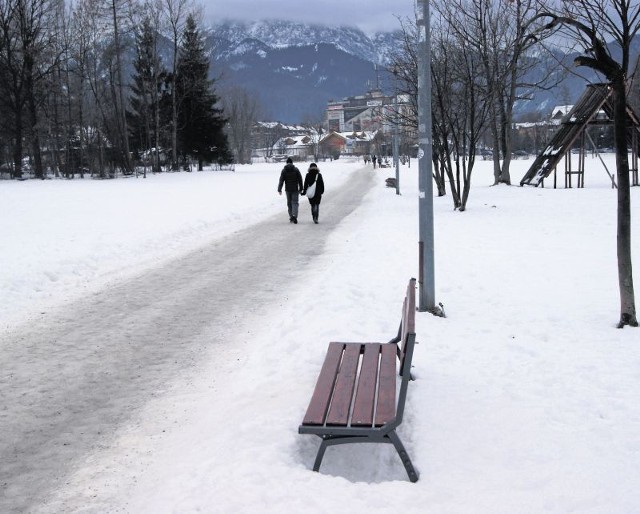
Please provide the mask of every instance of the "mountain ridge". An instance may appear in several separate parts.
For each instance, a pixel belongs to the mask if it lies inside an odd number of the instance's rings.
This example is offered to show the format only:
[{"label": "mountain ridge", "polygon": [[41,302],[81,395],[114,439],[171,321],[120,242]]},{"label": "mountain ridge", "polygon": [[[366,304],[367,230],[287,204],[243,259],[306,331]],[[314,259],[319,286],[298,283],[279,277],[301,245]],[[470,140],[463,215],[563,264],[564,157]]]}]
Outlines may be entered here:
[{"label": "mountain ridge", "polygon": [[376,64],[383,65],[389,62],[393,41],[401,31],[377,32],[369,36],[358,28],[345,25],[335,27],[318,24],[311,24],[282,20],[263,20],[251,22],[228,20],[213,24],[208,27],[208,34],[222,40],[226,40],[232,45],[240,45],[244,39],[255,39],[272,48],[285,48],[295,46],[305,46],[321,43],[333,44],[338,49]]},{"label": "mountain ridge", "polygon": [[[350,96],[362,95],[371,89],[385,84],[386,69],[401,40],[401,29],[367,35],[358,28],[347,26],[334,27],[281,20],[266,20],[251,22],[228,20],[208,26],[204,33],[212,52],[212,76],[221,78],[218,85],[224,88],[241,87],[259,99],[265,118],[290,124],[300,123],[304,119],[321,119],[327,102]],[[584,90],[588,80],[568,73],[560,84],[550,90],[533,91],[528,95],[529,100],[519,100],[514,108],[516,117],[534,114],[547,115],[555,105],[575,103]],[[544,67],[534,67],[526,82],[535,83]],[[589,80],[598,82],[596,74],[584,69],[582,73]],[[635,42],[640,46],[640,35]],[[557,68],[554,73],[560,73],[561,69]]]},{"label": "mountain ridge", "polygon": [[210,26],[204,32],[212,57],[212,76],[218,79],[217,86],[222,90],[240,87],[256,98],[262,107],[263,117],[289,124],[321,120],[328,101],[361,94],[379,84],[380,74],[392,50],[394,33],[376,33],[373,39],[355,27],[331,27],[284,21],[272,21],[244,22],[228,21]]}]

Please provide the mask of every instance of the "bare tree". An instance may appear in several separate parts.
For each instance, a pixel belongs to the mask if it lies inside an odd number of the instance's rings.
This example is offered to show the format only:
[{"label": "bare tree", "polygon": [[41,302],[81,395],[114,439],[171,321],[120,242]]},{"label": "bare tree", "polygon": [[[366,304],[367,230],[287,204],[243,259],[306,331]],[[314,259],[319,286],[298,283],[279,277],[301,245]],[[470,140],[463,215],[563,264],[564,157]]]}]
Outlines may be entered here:
[{"label": "bare tree", "polygon": [[[90,157],[90,167],[99,169],[100,176],[115,176],[119,169],[127,175],[133,172],[129,149],[129,138],[126,111],[128,101],[124,58],[126,47],[123,36],[132,30],[131,17],[132,0],[80,0],[74,5],[73,28],[73,47],[74,71],[77,81],[78,128],[82,158],[78,161],[83,162],[86,156]],[[89,92],[90,98],[85,96],[85,87]]]},{"label": "bare tree", "polygon": [[478,54],[457,31],[452,31],[449,24],[437,22],[432,34],[432,77],[434,118],[433,122],[434,142],[434,161],[448,177],[455,210],[465,211],[470,191],[471,177],[475,162],[476,149],[484,126],[487,120],[489,102],[483,85],[482,64]]},{"label": "bare tree", "polygon": [[[147,0],[145,3],[145,10],[151,23],[156,33],[154,40],[153,51],[153,59],[155,63],[160,63],[160,58],[158,46],[158,39],[160,35],[161,25],[161,15],[162,9],[161,0]],[[154,171],[160,171],[160,148],[161,144],[160,110],[161,112],[160,100],[161,92],[157,88],[153,88],[151,96],[154,107],[153,119],[155,138],[154,144],[155,150],[154,167]],[[163,72],[158,68],[154,70],[155,79],[159,79]]]},{"label": "bare tree", "polygon": [[59,176],[63,163],[68,164],[69,160],[69,145],[70,137],[73,132],[72,126],[71,93],[70,75],[69,71],[70,65],[69,51],[71,44],[70,19],[71,13],[63,0],[56,0],[52,17],[52,27],[57,36],[53,42],[56,46],[54,53],[60,57],[54,64],[52,76],[48,82],[48,90],[47,101],[44,107],[44,115],[47,121],[48,146],[50,155],[50,163],[55,176]]},{"label": "bare tree", "polygon": [[528,98],[521,92],[545,86],[553,75],[546,75],[544,81],[534,84],[527,83],[525,79],[526,73],[532,66],[541,66],[540,60],[531,58],[530,52],[539,42],[528,37],[541,22],[534,17],[540,9],[538,0],[452,0],[435,2],[438,13],[479,58],[483,68],[481,75],[484,81],[485,96],[489,105],[489,126],[493,141],[494,183],[510,184],[511,143],[514,106],[517,100]]},{"label": "bare tree", "polygon": [[[87,144],[88,127],[87,122],[87,98],[91,65],[97,59],[92,59],[94,52],[94,43],[99,35],[95,32],[98,27],[95,0],[81,0],[74,7],[71,20],[67,59],[66,58],[69,89],[69,103],[68,108],[71,120],[71,127],[68,135],[66,172],[67,176],[76,165],[81,171],[88,165]],[[77,149],[77,155],[72,155],[72,148]],[[90,165],[92,175],[94,168]]]},{"label": "bare tree", "polygon": [[[414,20],[400,20],[401,28],[398,34],[397,46],[398,50],[393,56],[390,67],[394,76],[394,81],[398,95],[408,100],[393,114],[393,123],[398,123],[402,133],[417,133],[418,127],[418,80],[417,65],[418,61],[417,48],[418,31]],[[438,158],[438,152],[433,152],[433,177],[437,188],[438,196],[446,196],[446,174]],[[435,72],[432,66],[432,80]],[[432,122],[432,126],[437,126],[437,122]]]},{"label": "bare tree", "polygon": [[277,142],[285,135],[286,131],[281,123],[277,122],[260,122],[261,143],[265,149],[265,157],[269,158],[272,157],[274,148]]},{"label": "bare tree", "polygon": [[229,139],[230,146],[234,156],[235,161],[239,163],[246,163],[251,162],[252,147],[251,140],[252,130],[256,122],[260,108],[257,100],[255,96],[250,94],[245,90],[240,88],[237,88],[226,91],[222,96],[223,110],[228,119],[226,129]]},{"label": "bare tree", "polygon": [[[557,30],[561,36],[578,43],[583,53],[574,59],[576,66],[585,66],[598,72],[610,82],[614,101],[614,135],[618,186],[617,227],[617,254],[620,297],[620,318],[617,327],[638,326],[636,314],[632,268],[629,157],[627,122],[627,101],[629,72],[633,71],[631,59],[632,43],[640,31],[640,3],[636,0],[562,0],[560,8],[542,12],[537,18],[551,20],[539,33]],[[606,41],[614,42],[607,46]]]},{"label": "bare tree", "polygon": [[53,42],[57,35],[52,22],[56,4],[50,0],[0,0],[0,68],[2,73],[0,101],[9,115],[10,128],[14,134],[14,173],[19,177],[22,172],[23,145],[22,141],[26,133],[29,138],[36,177],[44,177],[41,153],[39,115],[39,109],[46,96],[45,84],[57,62],[59,56],[54,53],[58,46]]},{"label": "bare tree", "polygon": [[127,11],[130,7],[129,0],[108,0],[112,20],[115,73],[116,82],[112,81],[111,84],[115,88],[114,97],[114,106],[116,110],[118,132],[121,154],[121,161],[123,169],[127,174],[132,173],[133,169],[130,157],[129,144],[129,133],[126,115],[127,103],[125,95],[125,85],[122,60],[123,46],[121,42],[121,26],[130,18]]},{"label": "bare tree", "polygon": [[307,136],[309,139],[309,144],[311,147],[313,157],[315,161],[319,160],[320,154],[320,142],[324,134],[323,121],[322,117],[308,114],[303,117],[302,125],[306,130]]},{"label": "bare tree", "polygon": [[[76,43],[75,53],[78,63],[76,71],[79,82],[79,124],[78,129],[82,148],[87,150],[84,157],[92,170],[97,169],[100,177],[115,176],[115,169],[111,152],[118,137],[118,120],[117,113],[113,108],[114,101],[117,101],[113,62],[113,45],[106,44],[110,41],[112,25],[102,0],[81,0],[76,6],[74,14],[74,31]],[[88,87],[87,95],[91,97],[85,99],[84,84]]]},{"label": "bare tree", "polygon": [[180,44],[180,40],[189,10],[190,0],[162,0],[164,9],[165,21],[171,33],[172,41],[172,75],[173,85],[171,89],[172,116],[171,125],[171,150],[172,168],[175,170],[179,169],[178,162],[178,142],[177,138],[178,124],[178,102],[177,91],[175,85],[175,79],[177,72],[177,67]]},{"label": "bare tree", "polygon": [[[441,16],[432,21],[432,79],[433,174],[440,197],[446,194],[447,177],[451,191],[454,208],[465,211],[470,189],[472,172],[475,160],[475,151],[487,118],[489,102],[486,93],[484,71],[479,53],[460,32],[451,28],[455,20]],[[398,46],[401,50],[394,57],[392,70],[397,80],[397,89],[401,96],[408,99],[408,103],[397,103],[398,108],[389,121],[400,125],[403,131],[417,129],[417,66],[416,27],[410,22],[401,22],[402,29]]]}]

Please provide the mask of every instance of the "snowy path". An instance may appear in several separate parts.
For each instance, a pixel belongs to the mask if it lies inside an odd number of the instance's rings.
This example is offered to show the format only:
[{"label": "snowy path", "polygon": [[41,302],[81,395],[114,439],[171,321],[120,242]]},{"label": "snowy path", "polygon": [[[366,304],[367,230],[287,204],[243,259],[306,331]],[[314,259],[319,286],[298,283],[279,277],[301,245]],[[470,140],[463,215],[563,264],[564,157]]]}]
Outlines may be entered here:
[{"label": "snowy path", "polygon": [[213,351],[225,358],[224,344],[247,318],[287,296],[287,284],[302,279],[305,268],[322,249],[328,236],[344,217],[351,213],[374,182],[372,172],[357,171],[342,188],[323,200],[319,225],[312,225],[307,199],[301,198],[300,222],[297,226],[288,224],[284,200],[281,214],[220,240],[156,269],[146,270],[136,277],[75,302],[1,337],[0,414],[0,513],[32,511],[54,491],[64,484],[65,476],[91,452],[108,444],[116,429],[123,424],[148,401],[161,393],[170,379],[188,370],[194,371],[204,356]]}]

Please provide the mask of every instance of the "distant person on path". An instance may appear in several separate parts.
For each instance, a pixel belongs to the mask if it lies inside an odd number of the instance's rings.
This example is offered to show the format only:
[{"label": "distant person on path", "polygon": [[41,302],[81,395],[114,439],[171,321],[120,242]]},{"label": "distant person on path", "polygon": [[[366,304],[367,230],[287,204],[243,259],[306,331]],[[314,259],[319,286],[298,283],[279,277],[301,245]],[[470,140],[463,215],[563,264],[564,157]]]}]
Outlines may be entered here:
[{"label": "distant person on path", "polygon": [[376,167],[376,163],[377,159],[376,155],[373,155],[372,159],[373,165],[374,170]]},{"label": "distant person on path", "polygon": [[313,221],[317,224],[319,216],[319,207],[322,195],[324,192],[324,183],[322,175],[320,173],[316,163],[311,163],[304,180],[304,185],[302,195],[306,194],[310,204]]},{"label": "distant person on path", "polygon": [[297,167],[293,165],[291,157],[287,158],[285,167],[282,169],[278,186],[278,193],[282,196],[282,187],[285,186],[285,190],[290,223],[297,224],[298,209],[299,203],[299,193],[303,188],[302,174]]}]

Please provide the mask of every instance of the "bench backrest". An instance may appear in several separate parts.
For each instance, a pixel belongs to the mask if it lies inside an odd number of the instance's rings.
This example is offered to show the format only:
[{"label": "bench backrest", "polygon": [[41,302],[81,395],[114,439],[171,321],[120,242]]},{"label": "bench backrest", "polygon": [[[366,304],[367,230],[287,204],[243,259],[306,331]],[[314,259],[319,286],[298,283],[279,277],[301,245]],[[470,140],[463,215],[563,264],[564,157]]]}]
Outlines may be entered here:
[{"label": "bench backrest", "polygon": [[407,287],[407,292],[403,304],[403,308],[401,321],[397,339],[400,364],[399,368],[399,372],[402,377],[396,413],[396,424],[400,424],[402,420],[406,398],[408,384],[411,379],[411,366],[416,337],[415,328],[416,296],[416,278],[411,278]]},{"label": "bench backrest", "polygon": [[398,335],[399,341],[400,355],[399,355],[401,364],[400,369],[400,375],[404,376],[404,364],[406,360],[408,347],[409,347],[408,340],[411,334],[415,335],[415,316],[416,306],[415,291],[416,281],[413,277],[409,282],[403,304],[402,316]]}]

